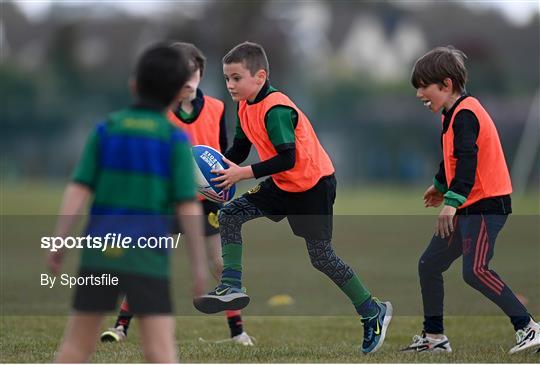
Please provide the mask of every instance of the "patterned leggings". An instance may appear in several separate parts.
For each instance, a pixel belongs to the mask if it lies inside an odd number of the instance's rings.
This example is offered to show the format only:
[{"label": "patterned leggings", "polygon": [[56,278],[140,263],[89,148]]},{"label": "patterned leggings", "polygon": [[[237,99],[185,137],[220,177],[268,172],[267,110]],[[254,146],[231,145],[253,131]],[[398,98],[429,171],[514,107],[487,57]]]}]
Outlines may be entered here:
[{"label": "patterned leggings", "polygon": [[[264,213],[251,203],[245,197],[241,197],[231,202],[221,209],[219,215],[220,233],[223,246],[233,243],[242,245],[241,228],[244,223],[250,220],[264,216]],[[348,281],[353,277],[354,273],[352,269],[337,256],[333,248],[330,240],[320,240],[306,239],[306,243],[311,263],[315,268],[323,273],[331,279],[338,287],[342,287]]]}]

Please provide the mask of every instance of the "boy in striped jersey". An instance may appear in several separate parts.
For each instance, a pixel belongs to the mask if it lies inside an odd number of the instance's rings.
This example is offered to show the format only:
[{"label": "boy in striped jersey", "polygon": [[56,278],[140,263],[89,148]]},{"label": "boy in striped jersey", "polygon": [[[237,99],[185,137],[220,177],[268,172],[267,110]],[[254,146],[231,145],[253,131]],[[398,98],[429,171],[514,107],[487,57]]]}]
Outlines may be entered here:
[{"label": "boy in striped jersey", "polygon": [[[111,114],[94,128],[89,137],[72,179],[65,192],[56,230],[56,236],[67,236],[86,202],[92,199],[86,234],[95,237],[104,237],[111,233],[121,234],[135,242],[142,238],[167,236],[170,232],[170,214],[174,209],[185,232],[192,273],[194,295],[200,295],[204,291],[206,276],[202,244],[201,207],[197,200],[190,144],[185,134],[170,124],[165,113],[178,96],[189,75],[187,60],[181,52],[159,43],[145,51],[138,61],[132,86],[137,101],[133,106]],[[118,278],[118,285],[77,286],[74,297],[73,310],[55,361],[75,363],[87,362],[95,348],[104,314],[115,309],[118,297],[123,294],[128,298],[131,312],[140,319],[142,349],[147,361],[163,363],[177,361],[169,283],[169,249],[132,247],[109,250],[87,247],[83,248],[79,268],[79,276],[86,277],[110,274]],[[51,271],[57,275],[61,267],[65,251],[56,251],[48,254],[47,263]]]}]

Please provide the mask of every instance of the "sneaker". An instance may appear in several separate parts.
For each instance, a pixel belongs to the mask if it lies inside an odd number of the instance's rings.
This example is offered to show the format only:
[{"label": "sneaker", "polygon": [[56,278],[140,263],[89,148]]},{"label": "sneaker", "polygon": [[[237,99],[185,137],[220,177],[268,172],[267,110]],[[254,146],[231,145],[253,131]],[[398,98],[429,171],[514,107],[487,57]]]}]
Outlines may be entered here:
[{"label": "sneaker", "polygon": [[254,346],[254,342],[252,341],[256,340],[250,336],[249,336],[245,331],[240,334],[236,336],[232,337],[232,341],[238,344],[240,344],[244,346]]},{"label": "sneaker", "polygon": [[234,342],[232,343],[240,344],[246,346],[254,346],[254,342],[257,340],[253,337],[249,336],[246,332],[242,332],[241,334],[230,338],[219,340],[207,340],[203,338],[199,337],[199,341],[206,343],[216,344],[220,344]]},{"label": "sneaker", "polygon": [[120,325],[114,328],[110,328],[103,332],[100,337],[101,342],[120,342],[124,341],[127,337],[127,333],[124,331],[124,327]]},{"label": "sneaker", "polygon": [[404,352],[432,352],[430,353],[444,352],[451,353],[452,351],[448,338],[444,335],[439,339],[427,337],[425,332],[423,331],[421,335],[415,335],[413,338],[413,343],[409,346],[399,351]]},{"label": "sneaker", "polygon": [[382,345],[384,341],[387,329],[392,318],[393,308],[390,302],[381,302],[375,298],[374,299],[379,309],[377,314],[373,317],[362,319],[362,323],[364,327],[364,338],[361,351],[365,354],[372,353],[378,350]]},{"label": "sneaker", "polygon": [[[528,326],[516,332],[516,340],[517,344],[509,352],[509,354],[513,354],[522,351],[526,349],[531,349],[536,347],[540,347],[540,328],[540,324],[535,322],[531,320]],[[535,352],[539,352],[540,348],[539,349]]]},{"label": "sneaker", "polygon": [[242,309],[248,305],[250,300],[249,296],[245,293],[245,289],[236,288],[222,283],[215,288],[212,292],[194,299],[193,303],[196,309],[207,314],[211,314],[227,310],[238,310]]}]

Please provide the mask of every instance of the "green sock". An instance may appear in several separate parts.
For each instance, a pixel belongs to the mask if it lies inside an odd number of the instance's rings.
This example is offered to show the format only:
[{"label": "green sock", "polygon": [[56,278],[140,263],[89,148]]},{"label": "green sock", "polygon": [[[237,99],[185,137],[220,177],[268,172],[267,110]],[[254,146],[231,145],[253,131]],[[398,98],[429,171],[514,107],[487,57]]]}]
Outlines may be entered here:
[{"label": "green sock", "polygon": [[363,318],[372,316],[376,314],[378,309],[376,305],[369,305],[372,301],[370,292],[361,282],[356,274],[340,289],[349,297],[356,310]]},{"label": "green sock", "polygon": [[232,243],[228,243],[222,247],[223,269],[222,277],[221,278],[221,282],[231,285],[238,288],[241,288],[242,276],[242,244]]}]

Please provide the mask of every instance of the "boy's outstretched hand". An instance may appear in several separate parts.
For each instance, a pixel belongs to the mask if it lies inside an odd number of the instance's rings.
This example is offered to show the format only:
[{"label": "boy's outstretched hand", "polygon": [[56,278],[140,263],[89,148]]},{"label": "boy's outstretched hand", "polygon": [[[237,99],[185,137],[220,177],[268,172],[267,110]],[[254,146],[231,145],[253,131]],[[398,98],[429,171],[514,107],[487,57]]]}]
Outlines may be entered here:
[{"label": "boy's outstretched hand", "polygon": [[440,206],[444,199],[444,195],[432,185],[428,187],[428,188],[424,193],[423,198],[425,207],[436,207]]},{"label": "boy's outstretched hand", "polygon": [[457,209],[449,205],[445,205],[441,211],[438,217],[436,229],[436,235],[438,235],[442,238],[448,237],[452,234],[454,230],[453,219],[455,215]]},{"label": "boy's outstretched hand", "polygon": [[230,189],[233,185],[239,181],[246,179],[252,178],[254,177],[253,172],[251,166],[247,166],[243,167],[239,166],[233,162],[224,157],[223,160],[225,162],[229,165],[229,168],[221,170],[213,170],[210,172],[216,174],[221,175],[210,180],[213,182],[222,182],[219,184],[215,186],[219,188],[223,188],[226,190]]}]

